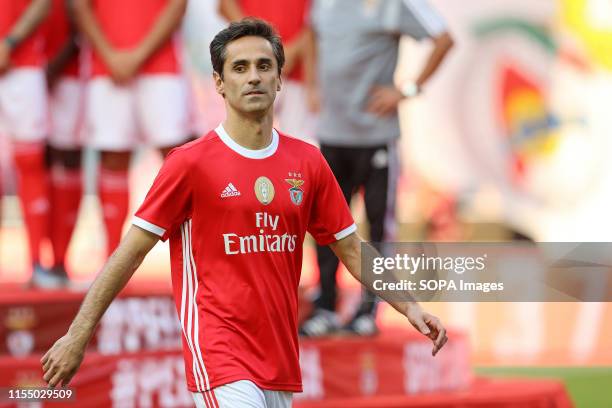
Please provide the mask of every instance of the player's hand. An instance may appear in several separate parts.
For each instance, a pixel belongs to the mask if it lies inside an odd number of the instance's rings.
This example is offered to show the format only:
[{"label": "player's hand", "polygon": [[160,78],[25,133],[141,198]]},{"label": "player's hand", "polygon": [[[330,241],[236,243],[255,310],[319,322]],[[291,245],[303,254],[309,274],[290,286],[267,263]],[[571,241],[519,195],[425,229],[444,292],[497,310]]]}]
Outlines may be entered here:
[{"label": "player's hand", "polygon": [[406,312],[406,316],[410,323],[422,334],[430,338],[433,342],[434,346],[432,350],[432,355],[435,356],[448,340],[446,333],[446,330],[438,318],[422,310],[418,304],[414,303],[410,303],[407,307]]},{"label": "player's hand", "polygon": [[55,343],[47,352],[40,361],[42,365],[44,374],[43,378],[48,384],[51,389],[58,385],[67,386],[79,368],[84,357],[85,345],[73,338],[68,334],[58,339]]},{"label": "player's hand", "polygon": [[105,61],[110,73],[112,80],[117,84],[122,85],[128,82],[136,76],[141,65],[142,61],[141,56],[135,51],[109,51],[105,57]]},{"label": "player's hand", "polygon": [[378,116],[388,116],[396,113],[399,103],[404,99],[404,95],[396,88],[392,86],[376,86],[372,88],[366,109],[366,111]]},{"label": "player's hand", "polygon": [[8,44],[4,40],[0,39],[0,75],[1,75],[7,72],[10,66],[10,56],[11,50]]}]

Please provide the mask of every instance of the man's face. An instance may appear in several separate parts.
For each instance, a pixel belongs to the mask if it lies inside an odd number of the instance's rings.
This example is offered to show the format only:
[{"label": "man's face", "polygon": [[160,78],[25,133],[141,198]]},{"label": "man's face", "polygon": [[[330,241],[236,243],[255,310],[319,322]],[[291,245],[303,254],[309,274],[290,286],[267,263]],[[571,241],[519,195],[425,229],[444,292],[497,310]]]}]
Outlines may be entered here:
[{"label": "man's face", "polygon": [[224,96],[228,104],[237,111],[246,113],[267,112],[275,100],[276,92],[280,90],[281,80],[278,74],[277,62],[271,44],[264,38],[253,36],[247,36],[229,43],[226,48],[226,56],[223,73],[223,80],[215,71],[214,76],[217,92]]}]

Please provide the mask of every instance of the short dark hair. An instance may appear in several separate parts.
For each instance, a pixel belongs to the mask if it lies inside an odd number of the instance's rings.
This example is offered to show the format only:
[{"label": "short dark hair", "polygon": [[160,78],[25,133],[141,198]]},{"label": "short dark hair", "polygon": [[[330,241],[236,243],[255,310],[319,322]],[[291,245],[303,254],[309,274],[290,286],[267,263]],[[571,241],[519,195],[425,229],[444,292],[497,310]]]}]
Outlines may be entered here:
[{"label": "short dark hair", "polygon": [[256,36],[261,37],[269,41],[272,46],[277,63],[279,76],[285,61],[284,51],[280,36],[276,32],[272,26],[264,20],[253,18],[246,18],[237,22],[232,22],[229,26],[218,33],[214,38],[210,44],[210,51],[213,70],[223,77],[223,68],[226,58],[226,47],[231,42],[246,36]]}]

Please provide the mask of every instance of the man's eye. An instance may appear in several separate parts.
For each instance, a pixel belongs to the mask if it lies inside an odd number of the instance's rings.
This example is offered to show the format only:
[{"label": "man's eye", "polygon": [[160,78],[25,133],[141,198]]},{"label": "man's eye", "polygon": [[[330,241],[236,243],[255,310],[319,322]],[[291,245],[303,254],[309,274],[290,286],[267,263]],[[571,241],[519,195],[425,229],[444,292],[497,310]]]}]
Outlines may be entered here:
[{"label": "man's eye", "polygon": [[262,64],[260,64],[260,69],[264,71],[268,71],[271,67],[271,65],[266,63]]},{"label": "man's eye", "polygon": [[240,65],[234,67],[234,71],[239,72],[237,73],[245,72],[246,68],[244,66]]}]

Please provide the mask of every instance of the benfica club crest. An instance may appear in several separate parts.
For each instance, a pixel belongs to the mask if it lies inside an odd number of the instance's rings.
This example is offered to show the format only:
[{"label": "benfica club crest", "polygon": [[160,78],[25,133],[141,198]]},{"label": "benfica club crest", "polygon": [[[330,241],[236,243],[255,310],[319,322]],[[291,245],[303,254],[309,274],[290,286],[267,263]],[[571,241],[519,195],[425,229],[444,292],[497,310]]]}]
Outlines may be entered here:
[{"label": "benfica club crest", "polygon": [[303,197],[303,191],[300,187],[304,184],[304,180],[298,179],[286,179],[284,180],[292,186],[289,190],[291,200],[294,204],[298,206],[302,203]]}]

